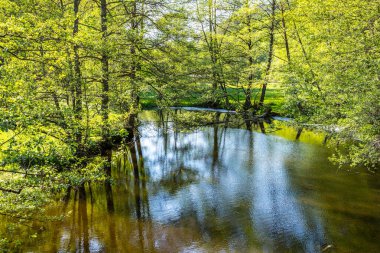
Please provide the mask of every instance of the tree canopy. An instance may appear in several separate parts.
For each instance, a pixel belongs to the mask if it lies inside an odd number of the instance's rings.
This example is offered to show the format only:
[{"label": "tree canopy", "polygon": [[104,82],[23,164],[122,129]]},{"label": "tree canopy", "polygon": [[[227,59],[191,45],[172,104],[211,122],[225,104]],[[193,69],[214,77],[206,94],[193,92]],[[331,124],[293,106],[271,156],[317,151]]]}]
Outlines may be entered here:
[{"label": "tree canopy", "polygon": [[26,210],[45,205],[46,195],[90,181],[103,180],[107,177],[107,160],[98,156],[130,134],[137,112],[152,101],[154,106],[165,107],[180,105],[185,101],[193,105],[231,109],[251,115],[259,115],[271,111],[272,104],[267,101],[267,90],[278,86],[283,94],[282,115],[292,117],[301,125],[322,125],[331,136],[331,143],[340,150],[333,159],[340,164],[361,165],[374,169],[380,162],[380,1],[296,0],[200,0],[177,1],[161,0],[1,0],[0,5],[0,139],[0,209],[3,215],[27,218]]}]

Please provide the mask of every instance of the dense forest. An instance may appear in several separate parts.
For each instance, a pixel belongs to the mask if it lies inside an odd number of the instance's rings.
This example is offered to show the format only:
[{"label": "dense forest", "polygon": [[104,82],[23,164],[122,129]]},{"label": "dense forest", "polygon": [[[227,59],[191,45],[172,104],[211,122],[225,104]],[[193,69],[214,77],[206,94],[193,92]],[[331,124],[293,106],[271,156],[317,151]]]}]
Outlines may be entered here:
[{"label": "dense forest", "polygon": [[341,166],[364,166],[374,172],[380,162],[380,1],[349,0],[136,0],[1,0],[0,7],[0,215],[18,221],[27,221],[38,216],[54,194],[78,187],[88,182],[102,182],[108,178],[110,173],[107,155],[110,149],[133,138],[139,112],[144,109],[192,106],[233,110],[246,117],[263,118],[278,115],[292,118],[299,129],[309,127],[326,133],[329,145],[337,150],[331,160]]}]

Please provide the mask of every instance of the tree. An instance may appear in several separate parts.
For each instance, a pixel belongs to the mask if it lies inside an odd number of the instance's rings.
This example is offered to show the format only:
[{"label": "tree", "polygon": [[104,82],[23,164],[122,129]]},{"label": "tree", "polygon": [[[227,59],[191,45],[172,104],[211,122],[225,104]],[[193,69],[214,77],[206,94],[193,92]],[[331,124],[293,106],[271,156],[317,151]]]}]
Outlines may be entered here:
[{"label": "tree", "polygon": [[379,164],[379,103],[378,99],[379,91],[378,56],[379,36],[379,18],[378,13],[379,3],[375,2],[361,1],[340,2],[335,0],[310,2],[301,0],[287,3],[290,8],[287,24],[293,24],[289,30],[293,40],[289,44],[292,57],[292,63],[286,79],[288,86],[289,107],[301,122],[322,123],[330,126],[334,134],[333,143],[347,143],[347,152],[341,153],[340,158],[335,160],[343,164],[350,164],[354,166],[360,164],[375,167]]}]

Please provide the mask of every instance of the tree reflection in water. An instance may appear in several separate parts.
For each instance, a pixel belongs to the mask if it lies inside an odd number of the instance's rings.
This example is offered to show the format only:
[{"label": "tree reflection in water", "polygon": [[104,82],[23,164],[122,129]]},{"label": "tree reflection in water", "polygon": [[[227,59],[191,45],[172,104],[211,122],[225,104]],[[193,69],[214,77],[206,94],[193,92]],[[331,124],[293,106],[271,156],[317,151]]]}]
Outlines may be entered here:
[{"label": "tree reflection in water", "polygon": [[[369,249],[376,249],[376,243],[371,243],[346,224],[348,219],[359,227],[365,227],[368,233],[375,233],[379,219],[366,204],[375,201],[367,187],[379,188],[378,184],[367,184],[365,180],[359,181],[354,177],[337,177],[327,159],[325,147],[302,143],[302,138],[297,143],[271,134],[276,128],[262,122],[249,119],[235,122],[233,117],[217,113],[213,117],[218,124],[181,132],[166,113],[154,115],[154,120],[142,122],[130,137],[125,152],[109,155],[112,174],[112,182],[107,181],[104,185],[86,185],[69,193],[66,204],[61,206],[60,211],[71,215],[62,223],[57,224],[45,236],[45,244],[38,246],[38,252],[219,252],[227,251],[242,252],[320,252],[323,245],[332,241],[344,249],[360,249],[365,241]],[[343,207],[353,196],[346,194],[345,186],[354,187],[362,197],[355,199],[350,210],[359,209],[369,219],[358,219]],[[359,240],[345,240],[341,233],[343,228]],[[293,130],[288,138],[294,140],[298,130]],[[308,135],[304,129],[302,136]]]}]

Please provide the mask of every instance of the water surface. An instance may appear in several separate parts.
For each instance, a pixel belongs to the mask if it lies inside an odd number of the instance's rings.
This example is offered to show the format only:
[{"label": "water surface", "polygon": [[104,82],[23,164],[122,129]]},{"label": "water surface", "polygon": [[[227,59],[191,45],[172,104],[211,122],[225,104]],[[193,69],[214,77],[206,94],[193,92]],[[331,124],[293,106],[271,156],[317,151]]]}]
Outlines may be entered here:
[{"label": "water surface", "polygon": [[[193,129],[177,126],[170,116],[153,111],[147,111],[140,115],[141,124],[134,143],[124,152],[114,152],[112,159],[112,184],[91,185],[72,193],[69,201],[54,208],[55,212],[67,214],[67,218],[62,222],[47,225],[47,230],[24,248],[32,252],[321,252],[380,252],[380,183],[378,176],[342,171],[328,161],[329,151],[323,144],[323,135],[304,131],[296,139],[298,131],[278,122],[270,125],[266,123],[256,124],[235,119],[225,124],[210,125]],[[217,113],[220,123],[230,117]]]}]

